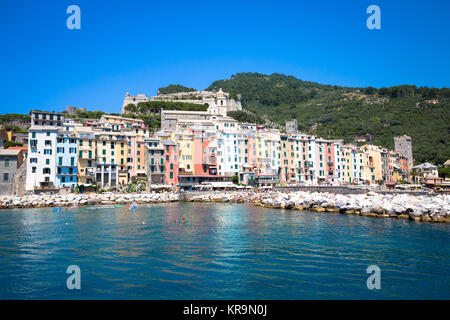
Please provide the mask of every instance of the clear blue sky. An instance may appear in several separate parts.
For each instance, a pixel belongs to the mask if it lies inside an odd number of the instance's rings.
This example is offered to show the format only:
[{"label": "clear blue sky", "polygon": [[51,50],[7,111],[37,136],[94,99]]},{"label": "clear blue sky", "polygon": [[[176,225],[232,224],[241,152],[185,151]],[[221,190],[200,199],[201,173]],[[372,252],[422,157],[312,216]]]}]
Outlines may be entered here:
[{"label": "clear blue sky", "polygon": [[[0,0],[0,30],[2,49],[0,53],[0,113],[19,112],[27,113],[32,108],[51,110],[62,110],[68,105],[119,113],[125,92],[154,95],[159,87],[176,83],[200,89],[206,88],[212,81],[227,78],[238,72],[285,73],[306,80],[327,84],[350,86],[388,86],[406,84],[425,86],[448,87],[450,71],[450,1],[426,0],[284,1],[239,1],[229,0],[225,1],[79,0]],[[366,25],[366,7],[375,3],[381,7],[381,30],[367,30]],[[81,30],[68,30],[66,26],[66,7],[76,3],[81,9]]]}]

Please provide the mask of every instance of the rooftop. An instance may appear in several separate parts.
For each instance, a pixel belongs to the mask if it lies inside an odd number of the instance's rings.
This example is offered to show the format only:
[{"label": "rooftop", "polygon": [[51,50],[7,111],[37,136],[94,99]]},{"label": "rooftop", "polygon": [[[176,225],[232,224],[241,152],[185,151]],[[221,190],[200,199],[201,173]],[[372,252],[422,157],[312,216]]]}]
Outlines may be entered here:
[{"label": "rooftop", "polygon": [[16,150],[4,149],[0,149],[0,156],[16,156],[21,152],[23,151],[21,150]]},{"label": "rooftop", "polygon": [[47,126],[33,125],[27,130],[30,131],[57,131],[61,130],[62,127],[60,126]]},{"label": "rooftop", "polygon": [[65,115],[63,113],[53,112],[46,111],[36,110],[32,110],[31,109],[30,114],[33,113],[41,113],[48,114],[63,115],[61,116]]},{"label": "rooftop", "polygon": [[8,150],[17,150],[28,151],[28,147],[26,146],[13,146],[15,147],[10,147],[6,149]]},{"label": "rooftop", "polygon": [[413,167],[413,169],[436,169],[438,168],[434,165],[430,163],[426,162],[426,163],[421,164]]},{"label": "rooftop", "polygon": [[163,145],[177,145],[177,144],[170,140],[168,140],[164,139],[160,141]]}]

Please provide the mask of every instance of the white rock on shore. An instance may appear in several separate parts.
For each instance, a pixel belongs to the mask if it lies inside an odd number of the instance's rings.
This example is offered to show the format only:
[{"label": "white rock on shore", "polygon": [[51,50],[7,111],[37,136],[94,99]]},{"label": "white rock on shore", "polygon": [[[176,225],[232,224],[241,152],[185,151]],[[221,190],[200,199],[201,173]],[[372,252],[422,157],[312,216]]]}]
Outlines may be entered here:
[{"label": "white rock on shore", "polygon": [[[235,191],[217,192],[186,193],[185,201],[206,202],[228,202],[251,203],[266,207],[316,211],[321,212],[333,212],[369,216],[392,217],[421,221],[450,222],[450,195],[437,195],[381,194],[370,192],[363,194],[347,194],[349,195],[314,192],[282,192],[266,191],[262,192],[246,191]],[[51,206],[56,207],[64,206],[106,204],[134,203],[152,203],[181,201],[180,194],[175,192],[153,193],[117,193],[50,195],[30,195],[22,197],[0,195],[0,208],[47,207]]]},{"label": "white rock on shore", "polygon": [[450,222],[450,195],[425,195],[391,194],[384,195],[373,192],[369,192],[365,194],[347,194],[349,195],[327,193],[311,192],[260,192],[262,193],[238,191],[236,192],[211,192],[195,194],[189,197],[188,201],[242,202],[252,202],[265,207],[309,210],[321,212],[337,212],[349,214],[372,216],[407,218],[418,221]]},{"label": "white rock on shore", "polygon": [[58,194],[54,195],[29,195],[21,197],[8,195],[4,195],[0,196],[0,208],[4,209],[7,208],[45,207],[60,207],[67,206],[90,205],[103,204],[138,203],[154,203],[179,201],[179,193],[153,193],[133,193],[127,194],[113,193],[91,194],[70,194],[62,195]]}]

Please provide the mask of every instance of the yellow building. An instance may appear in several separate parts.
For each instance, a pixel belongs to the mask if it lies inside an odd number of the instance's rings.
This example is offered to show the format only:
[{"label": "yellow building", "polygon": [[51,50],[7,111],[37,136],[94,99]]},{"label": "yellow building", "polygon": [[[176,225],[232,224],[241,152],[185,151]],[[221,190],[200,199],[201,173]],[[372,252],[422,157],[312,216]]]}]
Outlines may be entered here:
[{"label": "yellow building", "polygon": [[257,165],[259,173],[268,174],[276,174],[281,165],[281,155],[280,134],[279,130],[273,129],[268,129],[262,128],[257,130],[256,139],[256,157]]},{"label": "yellow building", "polygon": [[181,128],[172,134],[171,140],[179,145],[179,169],[180,173],[185,173],[194,174],[194,161],[193,157],[194,153],[194,135],[191,129],[185,128]]},{"label": "yellow building", "polygon": [[129,180],[128,163],[128,141],[127,136],[122,133],[115,135],[115,153],[116,157],[114,162],[117,162],[119,171],[118,178],[119,184],[124,185],[128,184]]},{"label": "yellow building", "polygon": [[128,184],[128,173],[127,168],[128,164],[127,160],[128,156],[128,149],[127,140],[123,134],[116,132],[107,132],[103,131],[97,133],[97,160],[96,177],[97,183],[103,187],[117,187],[118,184],[123,185]]},{"label": "yellow building", "polygon": [[90,184],[94,183],[95,179],[95,170],[96,148],[96,138],[94,132],[92,128],[86,127],[75,127],[74,130],[78,138],[78,184]]},{"label": "yellow building", "polygon": [[361,148],[365,153],[367,157],[366,164],[368,169],[365,171],[365,175],[364,179],[368,180],[371,183],[375,183],[379,180],[383,179],[382,168],[383,168],[382,163],[381,149],[377,146],[373,145],[363,145]]},{"label": "yellow building", "polygon": [[352,169],[352,152],[353,146],[349,145],[343,145],[341,149],[343,161],[341,171],[342,169],[343,181],[345,183],[352,183],[353,170]]},{"label": "yellow building", "polygon": [[303,180],[301,178],[302,174],[302,161],[301,157],[302,153],[301,151],[302,145],[301,139],[294,136],[283,135],[281,138],[281,146],[280,144],[281,152],[281,162],[282,174],[281,178],[282,182],[298,182]]}]

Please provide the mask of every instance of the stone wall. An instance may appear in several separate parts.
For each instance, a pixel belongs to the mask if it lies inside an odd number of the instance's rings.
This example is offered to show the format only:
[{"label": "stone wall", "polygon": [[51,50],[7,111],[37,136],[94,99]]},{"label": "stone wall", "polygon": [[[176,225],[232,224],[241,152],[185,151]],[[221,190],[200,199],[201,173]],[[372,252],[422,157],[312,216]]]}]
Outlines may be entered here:
[{"label": "stone wall", "polygon": [[26,171],[27,165],[26,161],[24,161],[14,174],[12,190],[12,194],[15,195],[22,196],[29,193],[30,192],[26,192],[25,188],[26,184]]},{"label": "stone wall", "polygon": [[[17,160],[18,160],[17,156],[10,155],[12,156],[2,156],[0,159],[0,194],[12,194],[13,181],[14,175],[17,169]],[[9,163],[6,165],[7,161]]]}]

